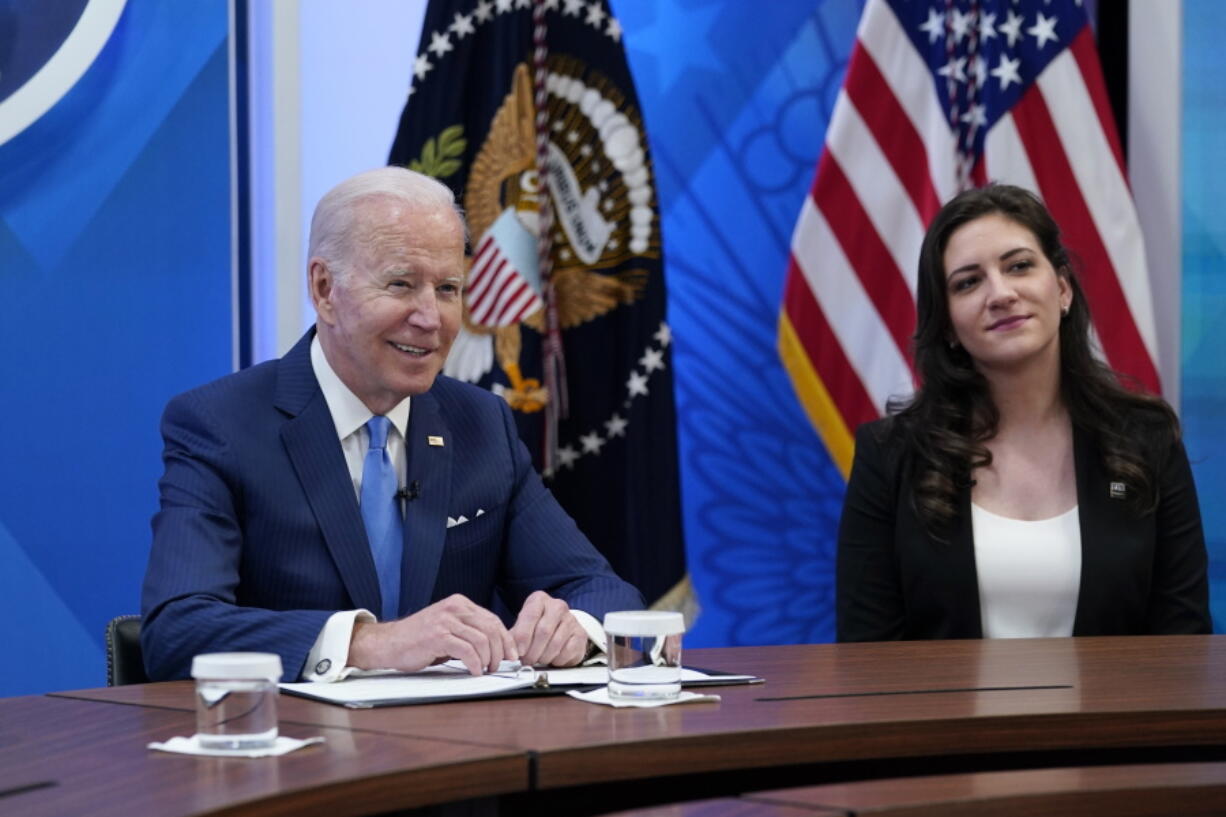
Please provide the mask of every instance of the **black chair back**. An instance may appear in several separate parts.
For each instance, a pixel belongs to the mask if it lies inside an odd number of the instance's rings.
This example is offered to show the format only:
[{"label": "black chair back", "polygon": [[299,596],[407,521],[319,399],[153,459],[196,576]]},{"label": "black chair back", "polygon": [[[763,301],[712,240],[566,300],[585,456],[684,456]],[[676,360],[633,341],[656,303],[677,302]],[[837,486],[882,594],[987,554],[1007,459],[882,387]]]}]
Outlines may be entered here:
[{"label": "black chair back", "polygon": [[145,672],[140,642],[140,632],[141,618],[137,615],[122,615],[114,618],[107,623],[105,635],[107,659],[107,686],[116,686],[141,683],[147,683],[149,679]]}]

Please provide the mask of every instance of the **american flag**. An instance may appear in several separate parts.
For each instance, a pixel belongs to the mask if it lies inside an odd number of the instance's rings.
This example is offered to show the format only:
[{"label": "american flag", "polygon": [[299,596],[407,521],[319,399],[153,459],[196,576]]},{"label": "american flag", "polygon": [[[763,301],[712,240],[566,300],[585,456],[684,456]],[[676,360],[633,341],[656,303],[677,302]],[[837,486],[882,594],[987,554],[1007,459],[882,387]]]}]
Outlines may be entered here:
[{"label": "american flag", "polygon": [[924,230],[941,205],[962,189],[992,181],[1009,182],[1038,192],[1061,227],[1066,245],[1082,261],[1081,276],[1107,362],[1158,393],[1156,332],[1140,229],[1087,15],[1079,0],[867,0],[843,87],[836,101],[816,177],[795,227],[779,325],[779,349],[797,392],[836,463],[846,477],[853,457],[852,433],[858,425],[881,415],[889,397],[909,394],[914,384],[908,343],[914,327],[916,267]]},{"label": "american flag", "polygon": [[508,210],[498,218],[477,243],[465,295],[471,321],[481,326],[502,327],[518,323],[542,306],[536,252],[536,239],[518,224],[515,212]]}]

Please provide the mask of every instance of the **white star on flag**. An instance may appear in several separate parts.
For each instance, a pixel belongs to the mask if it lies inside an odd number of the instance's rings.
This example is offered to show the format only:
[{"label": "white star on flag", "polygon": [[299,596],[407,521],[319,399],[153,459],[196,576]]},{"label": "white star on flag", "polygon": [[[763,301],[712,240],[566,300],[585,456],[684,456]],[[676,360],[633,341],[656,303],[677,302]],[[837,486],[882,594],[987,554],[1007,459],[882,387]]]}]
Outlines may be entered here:
[{"label": "white star on flag", "polygon": [[1054,30],[1058,19],[1054,16],[1048,19],[1039,11],[1035,25],[1027,29],[1027,33],[1035,37],[1037,41],[1037,48],[1041,50],[1049,41],[1053,42],[1058,41],[1058,37]]},{"label": "white star on flag", "polygon": [[431,42],[427,49],[431,51],[438,57],[442,57],[453,48],[451,44],[449,36],[443,32],[433,32],[431,38]]},{"label": "white star on flag", "polygon": [[625,436],[625,430],[628,425],[628,421],[615,413],[604,425],[609,438]]},{"label": "white star on flag", "polygon": [[663,356],[663,352],[659,350],[649,348],[639,360],[639,365],[643,366],[647,373],[664,368]]},{"label": "white star on flag", "polygon": [[458,11],[448,29],[459,39],[463,39],[464,36],[474,33],[475,29],[472,23],[472,15],[462,15]]},{"label": "white star on flag", "polygon": [[969,123],[975,128],[983,127],[987,125],[986,106],[982,104],[972,104],[968,110],[961,116],[961,121]]},{"label": "white star on flag", "polygon": [[645,396],[648,394],[647,383],[647,377],[643,374],[636,371],[632,372],[626,384],[627,390],[632,397],[638,395]]},{"label": "white star on flag", "polygon": [[955,39],[955,43],[959,43],[969,32],[973,17],[969,12],[965,14],[956,8],[954,8],[951,23],[951,28]]},{"label": "white star on flag", "polygon": [[433,66],[429,61],[425,54],[421,54],[416,57],[414,64],[414,72],[416,77],[419,81],[424,79]]},{"label": "white star on flag", "polygon": [[979,35],[982,42],[997,36],[995,27],[996,13],[983,13],[980,19],[980,30]]},{"label": "white star on flag", "polygon": [[667,324],[661,323],[659,328],[653,336],[656,341],[663,347],[667,347],[671,340],[671,332]]},{"label": "white star on flag", "polygon": [[484,23],[488,22],[492,19],[493,5],[489,0],[481,0],[474,9],[474,15],[479,23]]},{"label": "white star on flag", "polygon": [[928,20],[919,26],[920,30],[928,34],[930,44],[937,41],[944,34],[944,13],[938,12],[933,8],[930,7],[928,13]]},{"label": "white star on flag", "polygon": [[1023,18],[1015,14],[1013,10],[1009,10],[1007,21],[999,26],[998,30],[1006,35],[1008,42],[1010,48],[1014,47],[1017,40],[1021,38],[1021,26],[1023,22]]},{"label": "white star on flag", "polygon": [[599,29],[604,19],[605,15],[604,11],[598,2],[593,2],[587,6],[587,16],[585,22],[590,25]]},{"label": "white star on flag", "polygon": [[598,453],[605,442],[595,431],[581,437],[580,442],[585,453]]},{"label": "white star on flag", "polygon": [[990,72],[992,76],[997,77],[1000,81],[1000,91],[1006,90],[1010,82],[1015,82],[1021,85],[1021,78],[1019,73],[1019,69],[1021,61],[1020,58],[1011,60],[1002,53],[1000,64]]},{"label": "white star on flag", "polygon": [[576,450],[569,446],[564,446],[559,448],[557,453],[559,466],[565,468],[573,467],[574,462],[578,459],[579,454]]},{"label": "white star on flag", "polygon": [[964,68],[966,61],[966,57],[958,57],[952,59],[936,71],[940,75],[949,78],[951,77],[958,82],[965,82],[966,78]]},{"label": "white star on flag", "polygon": [[578,16],[582,11],[585,4],[583,0],[565,0],[566,6],[564,10],[564,14],[571,16]]}]

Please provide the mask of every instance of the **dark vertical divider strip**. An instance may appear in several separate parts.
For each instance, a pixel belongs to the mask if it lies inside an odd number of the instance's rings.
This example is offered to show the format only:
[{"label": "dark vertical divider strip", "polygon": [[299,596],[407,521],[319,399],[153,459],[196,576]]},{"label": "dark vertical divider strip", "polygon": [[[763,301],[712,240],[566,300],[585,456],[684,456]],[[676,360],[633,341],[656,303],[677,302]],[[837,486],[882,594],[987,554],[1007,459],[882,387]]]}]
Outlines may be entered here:
[{"label": "dark vertical divider strip", "polygon": [[1125,160],[1128,156],[1128,72],[1129,0],[1111,0],[1097,3],[1097,32],[1098,50],[1103,69],[1108,96],[1115,120]]},{"label": "dark vertical divider strip", "polygon": [[249,110],[249,0],[232,0],[232,32],[234,61],[234,93],[236,185],[235,206],[236,234],[233,238],[237,245],[237,267],[235,285],[237,289],[237,313],[234,317],[238,327],[238,365],[240,369],[251,365],[253,343],[251,233]]}]

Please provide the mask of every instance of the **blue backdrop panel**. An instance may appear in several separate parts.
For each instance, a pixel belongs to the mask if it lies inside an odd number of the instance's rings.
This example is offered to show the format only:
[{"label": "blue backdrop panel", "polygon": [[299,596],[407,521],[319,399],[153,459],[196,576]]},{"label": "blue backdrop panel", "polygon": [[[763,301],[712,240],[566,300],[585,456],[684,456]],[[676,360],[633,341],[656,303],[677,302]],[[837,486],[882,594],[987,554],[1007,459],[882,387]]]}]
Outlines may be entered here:
[{"label": "blue backdrop panel", "polygon": [[8,432],[0,440],[0,624],[10,653],[31,658],[21,672],[0,677],[0,696],[103,684],[103,624],[116,614],[137,612],[160,465],[158,418],[168,396],[231,370],[231,349],[227,7],[225,0],[185,3],[130,0],[107,45],[75,87],[30,128],[0,147],[0,278],[6,294],[0,333],[5,400],[0,401],[0,421]]},{"label": "blue backdrop panel", "polygon": [[1226,215],[1221,206],[1221,195],[1226,183],[1226,171],[1221,158],[1222,133],[1226,133],[1226,90],[1220,80],[1225,62],[1220,45],[1220,33],[1226,29],[1226,6],[1215,0],[1184,0],[1183,30],[1182,215],[1183,224],[1182,263],[1182,414],[1186,445],[1194,471],[1210,555],[1211,600],[1216,632],[1226,627],[1226,505],[1221,499],[1226,493],[1226,360],[1222,355],[1221,327],[1226,325]]},{"label": "blue backdrop panel", "polygon": [[860,0],[774,0],[766,13],[759,4],[705,0],[614,2],[637,83],[656,164],[669,288],[669,318],[673,331],[685,530],[690,570],[704,612],[686,642],[695,646],[824,641],[833,638],[833,560],[835,532],[845,486],[797,402],[776,350],[776,324],[792,229],[809,186],[849,55],[861,9]]}]

